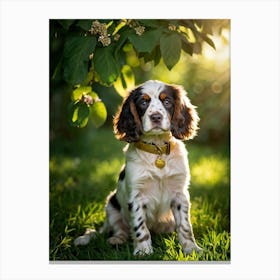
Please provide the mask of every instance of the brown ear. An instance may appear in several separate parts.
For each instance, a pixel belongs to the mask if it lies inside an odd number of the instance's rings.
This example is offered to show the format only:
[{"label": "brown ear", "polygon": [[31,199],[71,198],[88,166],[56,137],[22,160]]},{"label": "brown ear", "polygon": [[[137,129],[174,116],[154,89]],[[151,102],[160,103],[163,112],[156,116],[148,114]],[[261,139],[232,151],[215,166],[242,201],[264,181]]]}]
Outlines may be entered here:
[{"label": "brown ear", "polygon": [[191,139],[197,135],[198,126],[199,118],[195,106],[191,104],[189,100],[183,87],[174,85],[173,87],[175,100],[175,108],[173,116],[171,122],[171,131],[174,137],[178,139],[184,140]]},{"label": "brown ear", "polygon": [[119,140],[122,140],[130,143],[131,142],[136,142],[140,139],[139,138],[142,133],[142,125],[137,112],[135,102],[135,97],[138,93],[138,89],[136,89],[129,94],[124,100],[119,110],[114,118],[113,122],[114,128],[114,132],[116,136]]}]

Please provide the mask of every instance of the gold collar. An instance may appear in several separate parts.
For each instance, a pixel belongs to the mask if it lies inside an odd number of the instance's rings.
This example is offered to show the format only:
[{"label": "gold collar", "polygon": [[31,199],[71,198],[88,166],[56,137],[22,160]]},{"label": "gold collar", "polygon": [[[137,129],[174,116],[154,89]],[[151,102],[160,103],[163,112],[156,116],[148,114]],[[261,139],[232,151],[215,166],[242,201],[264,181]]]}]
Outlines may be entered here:
[{"label": "gold collar", "polygon": [[175,142],[169,141],[171,142],[165,143],[166,144],[160,146],[153,143],[148,143],[141,141],[135,143],[135,147],[138,149],[143,150],[143,151],[158,155],[154,163],[157,168],[161,169],[165,167],[166,163],[165,158],[164,160],[161,156],[164,154],[169,155],[172,150],[173,150],[175,146]]},{"label": "gold collar", "polygon": [[175,146],[175,142],[169,141],[171,142],[168,142],[163,145],[157,145],[153,143],[148,143],[141,141],[137,142],[136,141],[135,146],[136,148],[153,154],[162,155],[164,154],[169,155],[172,150],[173,150]]}]

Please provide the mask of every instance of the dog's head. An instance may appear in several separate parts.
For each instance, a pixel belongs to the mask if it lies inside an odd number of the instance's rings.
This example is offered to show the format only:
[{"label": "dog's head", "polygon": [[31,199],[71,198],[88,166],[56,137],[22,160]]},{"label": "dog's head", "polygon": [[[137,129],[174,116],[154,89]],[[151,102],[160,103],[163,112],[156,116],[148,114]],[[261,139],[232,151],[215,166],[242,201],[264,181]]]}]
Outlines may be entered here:
[{"label": "dog's head", "polygon": [[138,142],[141,135],[159,135],[164,133],[171,132],[174,137],[178,139],[184,140],[193,138],[196,134],[198,127],[199,118],[194,107],[190,102],[182,86],[174,85],[170,85],[159,81],[151,80],[139,86],[130,92],[128,96],[124,100],[114,119],[114,130],[118,139],[130,142]]}]

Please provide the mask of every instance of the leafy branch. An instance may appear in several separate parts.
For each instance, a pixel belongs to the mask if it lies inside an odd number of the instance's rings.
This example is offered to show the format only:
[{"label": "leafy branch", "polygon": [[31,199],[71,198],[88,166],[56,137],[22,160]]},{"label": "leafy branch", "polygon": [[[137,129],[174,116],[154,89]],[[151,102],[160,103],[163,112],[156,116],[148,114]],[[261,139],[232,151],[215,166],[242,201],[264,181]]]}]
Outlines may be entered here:
[{"label": "leafy branch", "polygon": [[93,92],[91,86],[93,82],[108,86],[114,85],[115,89],[122,95],[127,88],[134,85],[134,74],[127,62],[127,49],[132,47],[139,59],[143,58],[145,62],[153,62],[155,67],[162,59],[169,71],[177,64],[183,51],[190,55],[201,53],[203,41],[215,49],[215,45],[210,36],[213,34],[213,29],[218,26],[216,20],[148,20],[142,19],[136,20],[124,19],[122,20],[55,20],[56,27],[51,33],[51,44],[61,40],[63,45],[62,57],[57,63],[52,75],[53,80],[60,73],[62,79],[73,87],[72,100],[69,106],[69,120],[71,125],[77,127],[84,127],[92,115],[93,124],[97,127],[101,126],[105,121],[107,116],[106,107],[99,98],[97,93]]}]

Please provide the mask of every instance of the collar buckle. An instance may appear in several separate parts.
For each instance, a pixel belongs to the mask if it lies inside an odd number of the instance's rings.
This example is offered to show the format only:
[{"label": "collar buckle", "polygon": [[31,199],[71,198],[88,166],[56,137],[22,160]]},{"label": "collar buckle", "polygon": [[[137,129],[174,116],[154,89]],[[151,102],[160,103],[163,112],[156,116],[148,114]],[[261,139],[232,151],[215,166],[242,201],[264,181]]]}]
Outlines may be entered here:
[{"label": "collar buckle", "polygon": [[135,146],[136,148],[144,151],[147,152],[155,154],[162,155],[164,154],[169,155],[174,146],[174,143],[172,142],[166,142],[164,145],[160,146],[153,143],[148,143],[141,141],[137,142],[136,141]]}]

